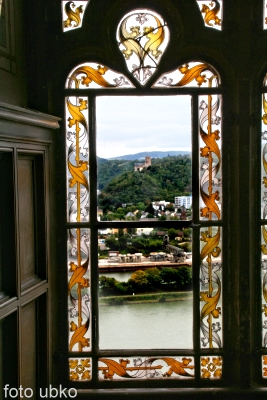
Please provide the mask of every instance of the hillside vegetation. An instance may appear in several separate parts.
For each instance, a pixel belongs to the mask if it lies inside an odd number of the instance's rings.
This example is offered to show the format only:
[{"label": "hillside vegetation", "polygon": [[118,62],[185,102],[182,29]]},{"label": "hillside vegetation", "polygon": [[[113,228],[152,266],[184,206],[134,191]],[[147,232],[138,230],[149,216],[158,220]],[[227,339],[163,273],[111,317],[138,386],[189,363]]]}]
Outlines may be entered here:
[{"label": "hillside vegetation", "polygon": [[98,171],[98,187],[101,192],[99,196],[99,205],[106,208],[111,205],[115,206],[119,203],[128,203],[136,204],[140,202],[148,204],[154,201],[164,200],[174,202],[174,196],[189,195],[191,192],[191,156],[175,156],[171,157],[152,159],[152,165],[146,169],[134,172],[134,161],[108,160],[99,164]]}]

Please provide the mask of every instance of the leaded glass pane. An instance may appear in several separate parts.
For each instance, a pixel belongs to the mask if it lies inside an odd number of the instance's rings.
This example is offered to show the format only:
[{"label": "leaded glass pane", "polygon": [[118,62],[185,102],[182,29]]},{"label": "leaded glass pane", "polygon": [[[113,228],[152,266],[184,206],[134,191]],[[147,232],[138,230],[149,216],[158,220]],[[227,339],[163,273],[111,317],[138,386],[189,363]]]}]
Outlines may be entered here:
[{"label": "leaded glass pane", "polygon": [[263,28],[264,30],[267,29],[267,0],[264,0],[263,17]]},{"label": "leaded glass pane", "polygon": [[222,9],[223,1],[221,0],[215,0],[209,1],[197,0],[198,5],[202,14],[205,26],[219,30],[222,30]]},{"label": "leaded glass pane", "polygon": [[99,376],[99,380],[126,380],[133,379],[142,380],[165,379],[194,379],[194,358],[190,357],[147,357],[140,357],[136,356],[136,358],[128,357],[126,359],[120,358],[100,358],[98,364]]},{"label": "leaded glass pane", "polygon": [[[267,122],[267,102],[266,95],[265,92],[262,96],[262,138],[261,142],[262,152],[262,160],[261,171],[262,175],[261,188],[261,214],[263,219],[267,219],[267,126],[266,128]],[[266,79],[265,77],[264,83],[266,84]]]},{"label": "leaded glass pane", "polygon": [[69,351],[89,351],[91,348],[90,305],[90,260],[89,256],[90,236],[90,231],[87,229],[82,229],[78,228],[68,230],[68,289],[69,327]]},{"label": "leaded glass pane", "polygon": [[66,84],[66,88],[72,89],[82,89],[107,88],[132,88],[134,87],[130,81],[122,74],[114,71],[103,65],[96,63],[91,62],[82,64],[74,68],[70,73],[67,79]]},{"label": "leaded glass pane", "polygon": [[261,248],[262,252],[261,257],[261,269],[262,289],[262,328],[263,326],[262,335],[262,345],[265,349],[267,346],[267,226],[265,225],[264,225],[260,228],[262,229],[262,233]]},{"label": "leaded glass pane", "polygon": [[99,230],[99,317],[100,349],[153,349],[179,348],[184,349],[193,347],[193,301],[191,287],[192,280],[191,271],[192,260],[191,251],[191,239],[189,229],[185,229],[183,239],[179,247],[175,238],[178,232],[173,229],[165,230],[161,228],[154,229],[142,227],[138,230],[133,228],[118,229]]},{"label": "leaded glass pane", "polygon": [[78,28],[80,28],[82,25],[83,20],[84,12],[90,0],[84,0],[82,1],[62,1],[62,22],[63,30],[64,32]]},{"label": "leaded glass pane", "polygon": [[213,68],[207,64],[198,62],[190,62],[179,67],[173,71],[168,73],[163,74],[153,87],[164,87],[175,88],[184,86],[193,87],[215,87],[219,86],[219,76]]},{"label": "leaded glass pane", "polygon": [[201,378],[204,379],[208,380],[221,379],[222,375],[222,370],[223,360],[221,356],[204,356],[206,357],[201,357],[200,361],[201,365]]},{"label": "leaded glass pane", "polygon": [[70,359],[69,360],[69,375],[70,373],[69,379],[72,381],[90,381],[91,379],[91,368],[92,362],[91,358],[72,358]]},{"label": "leaded glass pane", "polygon": [[119,23],[117,31],[117,39],[119,47],[125,59],[127,67],[137,81],[144,85],[157,69],[162,55],[167,47],[169,40],[169,30],[166,23],[161,16],[153,11],[146,9],[138,9],[125,15]]},{"label": "leaded glass pane", "polygon": [[201,261],[200,270],[200,305],[201,309],[200,314],[201,342],[201,348],[215,348],[213,347],[222,348],[222,287],[222,275],[221,270],[222,266],[221,253],[222,249],[221,242],[221,232],[222,228],[218,227],[207,227],[200,230],[201,237],[200,240],[201,248],[200,257]]},{"label": "leaded glass pane", "polygon": [[261,359],[262,365],[262,377],[265,379],[267,379],[267,356],[265,355],[263,355]]},{"label": "leaded glass pane", "polygon": [[66,144],[67,172],[67,221],[72,222],[89,222],[89,161],[88,126],[88,99],[79,97],[68,97],[66,101]]},{"label": "leaded glass pane", "polygon": [[217,95],[206,95],[204,96],[199,96],[199,121],[200,143],[200,218],[203,220],[221,220],[222,191],[221,190],[221,139],[220,135],[221,131],[221,96]]}]

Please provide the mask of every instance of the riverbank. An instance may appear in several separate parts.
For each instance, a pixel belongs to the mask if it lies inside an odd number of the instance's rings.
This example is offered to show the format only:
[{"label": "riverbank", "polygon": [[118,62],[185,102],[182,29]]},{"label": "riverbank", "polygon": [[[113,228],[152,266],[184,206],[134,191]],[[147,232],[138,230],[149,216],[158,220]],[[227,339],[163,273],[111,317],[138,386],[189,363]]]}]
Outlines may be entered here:
[{"label": "riverbank", "polygon": [[99,306],[105,306],[124,305],[146,303],[154,303],[171,302],[187,300],[192,300],[193,296],[192,290],[187,292],[186,291],[182,292],[161,292],[149,294],[144,294],[119,296],[115,296],[99,297]]}]

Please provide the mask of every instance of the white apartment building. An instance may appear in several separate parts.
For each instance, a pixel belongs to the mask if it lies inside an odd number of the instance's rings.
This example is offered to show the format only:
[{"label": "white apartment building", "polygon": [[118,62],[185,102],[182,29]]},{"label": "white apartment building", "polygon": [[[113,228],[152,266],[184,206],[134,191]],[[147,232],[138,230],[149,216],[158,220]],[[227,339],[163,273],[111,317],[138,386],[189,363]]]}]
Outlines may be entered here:
[{"label": "white apartment building", "polygon": [[192,203],[192,196],[177,196],[179,197],[175,197],[175,205],[176,207],[180,207],[184,206],[187,210],[188,209],[191,207]]}]

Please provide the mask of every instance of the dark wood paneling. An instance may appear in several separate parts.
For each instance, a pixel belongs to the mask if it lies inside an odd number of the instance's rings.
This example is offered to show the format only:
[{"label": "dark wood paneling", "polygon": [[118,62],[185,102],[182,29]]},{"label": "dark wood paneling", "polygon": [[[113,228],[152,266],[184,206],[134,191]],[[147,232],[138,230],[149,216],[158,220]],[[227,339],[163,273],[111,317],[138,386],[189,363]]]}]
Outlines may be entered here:
[{"label": "dark wood paneling", "polygon": [[[37,332],[36,309],[36,301],[33,301],[22,307],[21,312],[21,385],[25,388],[31,388],[36,394],[37,372],[37,347],[36,349],[37,341]],[[32,398],[33,399],[37,398],[34,395]]]},{"label": "dark wood paneling", "polygon": [[18,357],[17,344],[18,340],[17,335],[17,312],[13,312],[13,313],[3,319],[0,323],[0,387],[1,391],[0,398],[1,399],[3,385],[4,387],[7,383],[11,387],[17,387],[18,383]]},{"label": "dark wood paneling", "polygon": [[34,176],[33,172],[34,160],[32,157],[24,157],[18,159],[18,198],[19,220],[19,260],[20,270],[21,288],[28,286],[31,281],[35,280],[36,271],[35,254],[35,217],[34,194]]},{"label": "dark wood paneling", "polygon": [[4,301],[8,297],[16,295],[16,269],[15,246],[15,235],[14,212],[14,202],[13,169],[13,152],[9,151],[0,151],[0,180],[2,188],[0,191],[0,303]]}]

